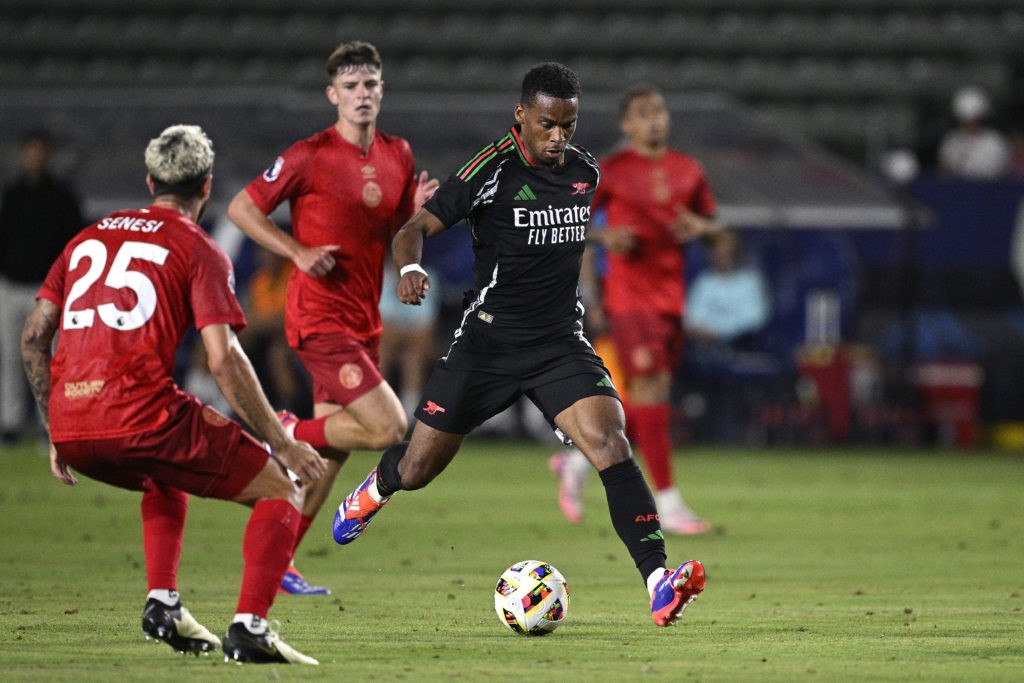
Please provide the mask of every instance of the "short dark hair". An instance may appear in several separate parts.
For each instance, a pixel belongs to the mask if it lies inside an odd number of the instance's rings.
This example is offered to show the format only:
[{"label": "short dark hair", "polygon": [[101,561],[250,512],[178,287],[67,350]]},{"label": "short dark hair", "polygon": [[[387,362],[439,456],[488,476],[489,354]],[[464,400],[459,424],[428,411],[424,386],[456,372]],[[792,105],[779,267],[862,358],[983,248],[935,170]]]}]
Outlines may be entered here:
[{"label": "short dark hair", "polygon": [[326,73],[331,80],[340,72],[354,67],[367,66],[379,71],[382,67],[382,60],[376,47],[368,42],[360,41],[352,41],[340,45],[331,53],[326,62]]},{"label": "short dark hair", "polygon": [[634,86],[627,91],[621,98],[619,102],[619,114],[620,120],[624,118],[632,102],[637,98],[654,95],[662,96],[661,90],[655,85],[646,83],[642,83]]},{"label": "short dark hair", "polygon": [[520,103],[524,105],[534,104],[538,94],[544,94],[555,98],[568,100],[580,97],[581,89],[577,76],[571,69],[559,63],[553,62],[537,64],[527,72],[523,79],[520,99]]}]

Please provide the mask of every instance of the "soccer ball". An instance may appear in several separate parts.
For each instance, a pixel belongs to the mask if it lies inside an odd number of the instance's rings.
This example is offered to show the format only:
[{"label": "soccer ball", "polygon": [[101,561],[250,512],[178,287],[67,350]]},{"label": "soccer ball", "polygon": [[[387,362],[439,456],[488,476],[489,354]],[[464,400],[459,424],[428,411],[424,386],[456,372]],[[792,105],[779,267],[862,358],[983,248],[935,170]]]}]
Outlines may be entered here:
[{"label": "soccer ball", "polygon": [[560,572],[550,564],[540,561],[528,560],[515,563],[503,572],[495,588],[494,600],[495,610],[502,623],[520,635],[541,636],[553,632],[568,614],[570,595],[568,585]]}]

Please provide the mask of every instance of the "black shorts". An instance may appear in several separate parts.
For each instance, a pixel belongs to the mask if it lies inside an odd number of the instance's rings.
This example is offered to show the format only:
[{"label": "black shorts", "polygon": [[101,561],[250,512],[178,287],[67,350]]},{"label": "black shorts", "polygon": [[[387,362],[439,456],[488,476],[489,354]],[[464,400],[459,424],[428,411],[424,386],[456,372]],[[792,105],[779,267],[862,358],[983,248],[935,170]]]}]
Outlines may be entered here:
[{"label": "black shorts", "polygon": [[511,346],[502,343],[499,336],[484,327],[484,323],[465,325],[447,353],[435,366],[425,388],[414,417],[435,429],[448,433],[467,434],[491,417],[503,411],[524,395],[539,408],[553,428],[555,416],[581,399],[598,395],[619,398],[606,367],[585,337],[568,334],[541,345]]}]

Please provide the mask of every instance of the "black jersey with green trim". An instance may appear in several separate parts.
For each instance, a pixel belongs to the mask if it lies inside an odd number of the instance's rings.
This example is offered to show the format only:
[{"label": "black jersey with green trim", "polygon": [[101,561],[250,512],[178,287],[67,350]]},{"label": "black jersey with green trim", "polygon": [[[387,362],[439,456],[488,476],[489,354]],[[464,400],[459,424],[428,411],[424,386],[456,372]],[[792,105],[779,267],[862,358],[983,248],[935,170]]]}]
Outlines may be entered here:
[{"label": "black jersey with green trim", "polygon": [[568,145],[559,164],[549,167],[534,162],[522,145],[518,124],[504,137],[484,147],[442,185],[423,207],[448,227],[465,218],[472,232],[474,256],[474,289],[462,323],[473,317],[490,325],[503,341],[515,344],[537,343],[553,335],[581,332],[583,308],[579,298],[578,283],[591,205],[601,172],[594,157],[581,147]]}]

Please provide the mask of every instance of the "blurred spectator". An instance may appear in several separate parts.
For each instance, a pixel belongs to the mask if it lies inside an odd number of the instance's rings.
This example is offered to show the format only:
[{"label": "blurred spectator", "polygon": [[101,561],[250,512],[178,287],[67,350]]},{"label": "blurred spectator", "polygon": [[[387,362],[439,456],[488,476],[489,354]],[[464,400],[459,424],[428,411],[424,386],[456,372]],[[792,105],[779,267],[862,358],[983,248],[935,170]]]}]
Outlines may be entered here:
[{"label": "blurred spectator", "polygon": [[762,329],[768,321],[771,305],[767,286],[761,271],[751,264],[743,262],[741,239],[735,231],[725,230],[720,233],[711,246],[710,266],[697,275],[688,290],[685,321],[687,332],[694,345],[698,364],[703,357],[727,361],[747,339]]},{"label": "blurred spectator", "polygon": [[407,415],[411,416],[419,400],[431,368],[438,357],[437,330],[443,297],[442,283],[439,277],[431,276],[431,294],[418,306],[403,305],[396,296],[397,280],[393,267],[386,267],[380,306],[383,328],[379,349],[382,375],[387,379],[398,378],[392,384],[398,391],[400,400]]},{"label": "blurred spectator", "polygon": [[0,210],[0,426],[4,443],[13,442],[29,429],[35,413],[30,411],[31,403],[20,356],[20,334],[24,321],[34,306],[37,293],[52,264],[64,246],[84,225],[77,196],[66,183],[55,177],[50,167],[53,141],[49,131],[35,129],[23,137],[20,149],[20,175],[4,188]]},{"label": "blurred spectator", "polygon": [[694,278],[687,290],[685,325],[687,332],[687,346],[677,379],[686,392],[683,404],[688,417],[691,436],[727,443],[740,443],[744,440],[751,412],[766,384],[778,372],[779,362],[775,352],[767,351],[761,334],[770,319],[772,303],[766,279],[758,266],[746,259],[740,234],[725,229],[710,246],[707,266]]},{"label": "blurred spectator", "polygon": [[1011,131],[1009,139],[1011,151],[1011,157],[1009,171],[1010,179],[1019,180],[1024,180],[1024,129],[1016,128]]},{"label": "blurred spectator", "polygon": [[252,359],[272,405],[295,412],[308,413],[312,406],[304,406],[305,396],[297,362],[286,340],[284,329],[284,320],[288,281],[294,268],[292,261],[271,251],[260,248],[257,252],[258,265],[249,282],[243,302],[248,324],[239,336],[240,342]]},{"label": "blurred spectator", "polygon": [[991,108],[989,99],[985,92],[977,87],[969,86],[956,91],[952,101],[952,110],[959,124],[942,138],[939,150],[939,163],[940,171],[960,178],[972,180],[993,180],[1005,177],[1010,170],[1011,152],[1010,146],[1004,135],[986,124]]}]

